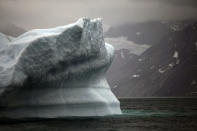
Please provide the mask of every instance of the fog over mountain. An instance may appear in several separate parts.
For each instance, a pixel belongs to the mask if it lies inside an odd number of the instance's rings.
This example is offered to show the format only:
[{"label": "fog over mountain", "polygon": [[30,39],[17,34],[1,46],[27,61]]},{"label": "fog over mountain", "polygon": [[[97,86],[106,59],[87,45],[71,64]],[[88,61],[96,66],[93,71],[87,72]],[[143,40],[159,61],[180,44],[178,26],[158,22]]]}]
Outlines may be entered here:
[{"label": "fog over mountain", "polygon": [[109,0],[84,0],[82,1],[76,0],[18,0],[0,0],[0,16],[1,20],[0,25],[10,22],[24,29],[29,30],[35,28],[47,28],[56,26],[63,25],[70,23],[76,20],[80,17],[90,17],[92,18],[99,17],[103,18],[104,22],[104,27],[107,28],[113,26],[122,25],[128,23],[135,22],[154,21],[152,20],[158,21],[181,20],[194,18],[197,19],[197,8],[195,8],[197,4],[196,0],[133,0],[123,0],[119,1]]},{"label": "fog over mountain", "polygon": [[14,23],[7,22],[6,24],[2,25],[0,25],[0,32],[6,34],[7,35],[14,36],[15,37],[20,35],[21,34],[26,32],[26,30],[20,27],[13,24]]}]

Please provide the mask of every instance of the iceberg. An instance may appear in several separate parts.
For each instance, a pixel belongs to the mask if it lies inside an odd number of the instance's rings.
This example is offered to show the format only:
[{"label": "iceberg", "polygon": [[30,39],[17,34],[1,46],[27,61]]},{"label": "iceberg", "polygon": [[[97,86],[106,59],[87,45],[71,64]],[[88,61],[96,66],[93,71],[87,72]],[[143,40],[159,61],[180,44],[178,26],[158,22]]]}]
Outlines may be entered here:
[{"label": "iceberg", "polygon": [[111,90],[106,79],[106,73],[113,59],[114,50],[112,46],[104,42],[102,24],[102,20],[99,18],[92,20],[88,18],[80,18],[76,23],[49,29],[35,29],[25,33],[17,37],[11,37],[0,33],[0,118],[6,118],[60,118],[76,116],[76,117],[99,116],[121,114],[120,103]]}]

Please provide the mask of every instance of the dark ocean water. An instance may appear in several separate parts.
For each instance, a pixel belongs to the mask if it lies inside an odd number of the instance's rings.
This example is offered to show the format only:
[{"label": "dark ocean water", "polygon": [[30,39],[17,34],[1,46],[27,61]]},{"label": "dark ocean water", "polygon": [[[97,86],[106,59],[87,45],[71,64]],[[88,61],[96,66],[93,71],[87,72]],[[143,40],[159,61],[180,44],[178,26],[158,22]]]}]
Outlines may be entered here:
[{"label": "dark ocean water", "polygon": [[110,116],[95,118],[80,118],[76,119],[76,118],[48,120],[31,121],[11,122],[0,122],[0,131],[197,131],[197,98],[130,98],[126,99],[120,99],[122,109],[123,113],[122,115]]}]

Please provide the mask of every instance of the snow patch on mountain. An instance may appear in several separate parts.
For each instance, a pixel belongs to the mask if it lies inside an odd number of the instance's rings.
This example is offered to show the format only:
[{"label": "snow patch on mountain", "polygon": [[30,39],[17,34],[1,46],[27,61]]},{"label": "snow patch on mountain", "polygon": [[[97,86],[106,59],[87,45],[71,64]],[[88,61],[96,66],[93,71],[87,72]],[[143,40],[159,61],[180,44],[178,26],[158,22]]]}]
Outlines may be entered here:
[{"label": "snow patch on mountain", "polygon": [[111,38],[105,38],[105,41],[108,43],[112,44],[115,48],[116,50],[127,49],[129,50],[131,54],[134,54],[139,56],[149,48],[152,46],[145,44],[139,44],[132,42],[134,41],[130,41],[126,38],[128,37],[113,37]]},{"label": "snow patch on mountain", "polygon": [[115,85],[111,88],[117,88],[118,86],[119,85]]},{"label": "snow patch on mountain", "polygon": [[159,71],[159,73],[165,73],[167,71],[161,68],[157,71]]},{"label": "snow patch on mountain", "polygon": [[135,74],[131,76],[135,78],[140,77],[140,75],[139,74]]},{"label": "snow patch on mountain", "polygon": [[173,55],[173,57],[177,59],[179,56],[179,55],[178,51],[175,51]]},{"label": "snow patch on mountain", "polygon": [[141,35],[141,32],[136,32],[137,37],[138,36]]}]

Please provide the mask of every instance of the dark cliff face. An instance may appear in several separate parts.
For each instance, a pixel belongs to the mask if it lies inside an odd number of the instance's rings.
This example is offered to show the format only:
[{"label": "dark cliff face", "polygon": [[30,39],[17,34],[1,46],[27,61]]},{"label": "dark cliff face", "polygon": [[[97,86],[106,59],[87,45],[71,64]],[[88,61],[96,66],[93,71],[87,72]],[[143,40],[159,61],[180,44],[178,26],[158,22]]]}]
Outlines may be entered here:
[{"label": "dark cliff face", "polygon": [[[191,21],[184,21],[182,22],[178,22],[164,23],[156,24],[151,33],[153,32],[152,36],[145,37],[141,36],[142,43],[147,43],[148,45],[152,38],[156,40],[151,44],[149,44],[153,46],[148,49],[140,56],[136,56],[128,53],[126,50],[116,51],[116,56],[112,65],[108,73],[108,79],[114,93],[120,97],[132,97],[139,96],[137,97],[150,96],[189,96],[194,94],[197,90],[197,39],[197,22]],[[121,57],[117,57],[121,55],[120,51],[126,56],[123,60]],[[158,25],[164,26],[164,28],[159,27],[157,33],[156,32]],[[159,34],[161,32],[160,36],[158,35],[154,36],[154,33]],[[152,27],[156,23],[152,23]],[[136,41],[137,39],[132,40]],[[129,37],[131,38],[135,36]],[[116,34],[117,32],[113,33]],[[132,30],[132,28],[129,29]],[[140,33],[143,34],[143,32]]]}]

